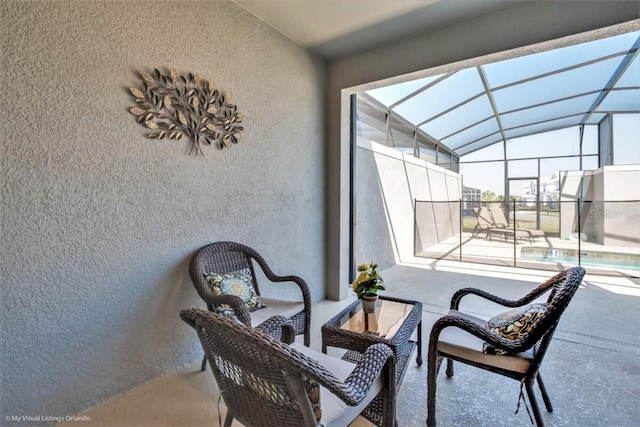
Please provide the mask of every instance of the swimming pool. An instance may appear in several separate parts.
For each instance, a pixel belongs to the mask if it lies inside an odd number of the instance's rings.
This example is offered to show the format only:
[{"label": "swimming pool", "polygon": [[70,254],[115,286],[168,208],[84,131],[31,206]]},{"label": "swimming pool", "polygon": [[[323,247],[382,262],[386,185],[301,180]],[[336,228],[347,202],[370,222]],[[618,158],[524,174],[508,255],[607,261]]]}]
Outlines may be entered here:
[{"label": "swimming pool", "polygon": [[581,250],[578,257],[578,250],[574,249],[554,249],[531,247],[523,247],[521,250],[521,259],[526,260],[556,264],[560,263],[564,265],[578,265],[579,261],[581,266],[592,267],[622,269],[640,271],[640,254],[622,253],[604,252],[589,250]]}]

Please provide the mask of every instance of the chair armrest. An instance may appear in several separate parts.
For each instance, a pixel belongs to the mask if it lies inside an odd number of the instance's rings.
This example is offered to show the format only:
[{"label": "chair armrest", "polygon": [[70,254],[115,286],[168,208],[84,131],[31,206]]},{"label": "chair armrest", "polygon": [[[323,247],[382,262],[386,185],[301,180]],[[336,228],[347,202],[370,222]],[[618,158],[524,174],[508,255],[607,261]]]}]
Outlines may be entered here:
[{"label": "chair armrest", "polygon": [[305,307],[311,307],[311,298],[309,288],[305,280],[298,276],[291,275],[281,276],[274,273],[264,258],[256,252],[252,252],[251,256],[258,264],[268,279],[273,282],[293,282],[298,286],[302,294]]},{"label": "chair armrest", "polygon": [[460,303],[463,297],[467,295],[475,295],[496,303],[508,307],[517,307],[521,305],[521,300],[509,300],[492,294],[480,289],[474,288],[462,288],[455,292],[451,300],[450,308],[453,310],[459,310]]},{"label": "chair armrest", "polygon": [[285,317],[281,315],[275,315],[266,320],[255,328],[255,330],[275,338],[286,344],[291,344],[295,339],[295,329]]},{"label": "chair armrest", "polygon": [[454,310],[458,311],[461,300],[465,295],[476,295],[506,307],[518,307],[530,303],[541,295],[552,289],[554,285],[564,280],[567,272],[560,272],[543,283],[521,298],[516,300],[509,300],[489,293],[480,289],[474,288],[463,288],[455,292],[451,300],[450,308]]},{"label": "chair armrest", "polygon": [[289,276],[269,275],[265,270],[265,274],[268,279],[275,283],[280,282],[292,282],[296,284],[300,290],[302,294],[303,300],[305,307],[311,307],[311,297],[309,287],[305,280],[298,276],[288,275]]},{"label": "chair armrest", "polygon": [[379,343],[371,346],[365,351],[362,359],[356,365],[354,369],[343,382],[339,381],[333,374],[329,372],[323,367],[318,365],[313,371],[308,371],[307,374],[318,381],[322,385],[350,406],[356,406],[362,402],[367,395],[374,382],[382,370],[385,369],[385,378],[383,379],[386,388],[393,391],[389,393],[395,407],[396,367],[396,361],[392,351],[387,345]]},{"label": "chair armrest", "polygon": [[355,393],[355,400],[353,405],[359,404],[364,398],[380,373],[386,365],[387,373],[387,377],[383,379],[385,386],[392,390],[391,395],[395,396],[396,380],[396,359],[391,349],[387,345],[379,343],[369,347],[365,352],[362,360],[356,366],[352,372],[345,381],[345,385],[353,389]]}]

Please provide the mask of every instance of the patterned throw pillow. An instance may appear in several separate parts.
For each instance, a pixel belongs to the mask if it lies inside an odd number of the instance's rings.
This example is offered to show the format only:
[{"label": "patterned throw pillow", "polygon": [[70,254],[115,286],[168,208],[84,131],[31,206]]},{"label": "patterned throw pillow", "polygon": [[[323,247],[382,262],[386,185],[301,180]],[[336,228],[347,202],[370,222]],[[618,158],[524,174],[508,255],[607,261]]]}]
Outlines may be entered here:
[{"label": "patterned throw pillow", "polygon": [[234,309],[229,305],[227,304],[220,304],[222,305],[215,306],[213,307],[213,311],[218,314],[231,319],[232,320],[236,321],[238,323],[242,323],[238,317],[237,316]]},{"label": "patterned throw pillow", "polygon": [[[486,328],[495,333],[509,340],[515,340],[527,333],[532,329],[536,322],[543,314],[547,307],[547,303],[534,303],[505,312],[495,316],[488,320]],[[483,352],[489,354],[497,354],[501,355],[509,353],[504,350],[497,349],[486,342],[483,346]]]},{"label": "patterned throw pillow", "polygon": [[225,274],[205,273],[204,276],[206,281],[211,284],[213,293],[217,295],[234,295],[239,297],[247,304],[249,311],[255,311],[260,309],[266,307],[262,302],[253,287],[251,275],[245,272],[235,272],[233,273]]},{"label": "patterned throw pillow", "polygon": [[308,378],[305,375],[304,380],[304,384],[305,390],[310,402],[316,421],[319,423],[322,417],[322,413],[320,397],[320,384],[316,380]]}]

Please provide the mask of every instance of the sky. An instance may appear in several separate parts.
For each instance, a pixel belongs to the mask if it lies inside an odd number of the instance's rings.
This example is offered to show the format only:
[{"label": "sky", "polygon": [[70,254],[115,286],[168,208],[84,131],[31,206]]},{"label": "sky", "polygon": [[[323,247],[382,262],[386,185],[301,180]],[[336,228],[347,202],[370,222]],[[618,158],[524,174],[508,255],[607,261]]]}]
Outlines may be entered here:
[{"label": "sky", "polygon": [[[462,155],[460,171],[467,186],[504,194],[504,162],[461,164],[465,162],[501,159],[505,156],[502,137],[507,136],[507,159],[539,158],[553,156],[575,156],[580,154],[580,123],[586,123],[582,146],[582,170],[595,169],[598,165],[598,125],[608,114],[612,114],[613,164],[640,164],[640,58],[632,54],[640,45],[640,31],[635,31],[606,38],[460,70],[452,74],[436,75],[368,91],[368,94],[445,146]],[[545,159],[540,162],[540,178],[544,179],[563,170],[580,170],[580,159],[567,157],[560,159]],[[538,160],[510,160],[509,177],[530,177],[538,175]],[[549,127],[561,129],[545,132]],[[497,110],[500,118],[493,116]]]},{"label": "sky", "polygon": [[[579,131],[577,127],[509,140],[507,154],[510,159],[550,156],[563,156],[579,154]],[[496,144],[492,146],[461,158],[460,172],[463,176],[463,185],[493,192],[499,195],[504,195],[504,162],[478,163],[463,164],[463,162],[479,160],[490,160],[503,157],[502,144]],[[614,154],[614,164],[636,164],[640,167],[640,114],[615,115],[613,128]],[[562,158],[558,159],[541,159],[540,174],[541,179],[548,178],[559,171],[580,170],[578,158]],[[510,177],[529,177],[537,175],[537,160],[521,160],[519,161],[510,161]],[[597,154],[597,127],[589,126],[584,135],[583,154]],[[583,170],[596,169],[598,165],[597,156],[588,156],[583,159]]]}]

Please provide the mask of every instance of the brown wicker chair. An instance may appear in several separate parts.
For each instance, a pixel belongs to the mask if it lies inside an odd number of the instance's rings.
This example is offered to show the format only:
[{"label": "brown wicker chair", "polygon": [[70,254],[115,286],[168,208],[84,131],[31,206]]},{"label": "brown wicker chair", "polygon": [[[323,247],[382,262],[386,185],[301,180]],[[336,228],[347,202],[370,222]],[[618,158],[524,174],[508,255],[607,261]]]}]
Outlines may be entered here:
[{"label": "brown wicker chair", "polygon": [[[237,316],[244,324],[255,326],[275,315],[282,315],[288,319],[295,329],[296,334],[304,334],[304,344],[308,347],[310,343],[311,299],[308,286],[302,278],[295,276],[280,276],[275,274],[261,255],[253,249],[243,244],[232,242],[216,242],[204,246],[195,252],[190,262],[189,270],[192,281],[199,295],[206,303],[209,310],[218,305],[227,304],[233,308]],[[263,297],[260,297],[267,307],[250,313],[246,305],[237,296],[214,295],[211,290],[211,286],[205,279],[204,274],[212,273],[223,274],[244,271],[250,272],[256,292],[260,296],[260,292],[254,269],[254,261],[258,264],[268,280],[274,283],[285,282],[292,282],[299,287],[302,294],[302,301],[287,301]],[[202,363],[202,371],[206,366],[206,356]]]},{"label": "brown wicker chair", "polygon": [[[450,312],[436,321],[431,331],[428,352],[428,409],[427,426],[436,426],[435,410],[436,406],[436,378],[443,358],[447,358],[446,377],[453,377],[453,360],[457,361],[512,378],[521,382],[525,387],[537,426],[543,426],[543,422],[535,396],[533,386],[537,380],[547,411],[552,412],[551,402],[542,380],[539,369],[560,318],[565,309],[580,285],[585,272],[584,268],[574,267],[556,275],[520,299],[516,300],[507,300],[478,289],[466,288],[459,290],[452,296]],[[509,340],[491,331],[486,327],[487,321],[458,311],[461,299],[466,295],[476,295],[506,307],[522,307],[547,292],[550,292],[547,302],[548,306],[542,315],[528,332],[515,340]],[[485,342],[497,349],[510,352],[506,355],[488,354],[482,353]]]},{"label": "brown wicker chair", "polygon": [[[234,419],[246,426],[272,427],[333,426],[347,426],[378,396],[382,397],[384,412],[382,426],[392,426],[395,422],[395,359],[390,348],[383,344],[372,345],[365,353],[362,360],[357,365],[298,344],[288,345],[273,338],[269,333],[280,328],[290,326],[284,317],[277,316],[253,328],[223,316],[197,308],[181,310],[180,317],[196,330],[227,408],[224,426],[230,426]],[[320,399],[321,417],[314,410],[306,389],[311,380],[320,386]]]}]

